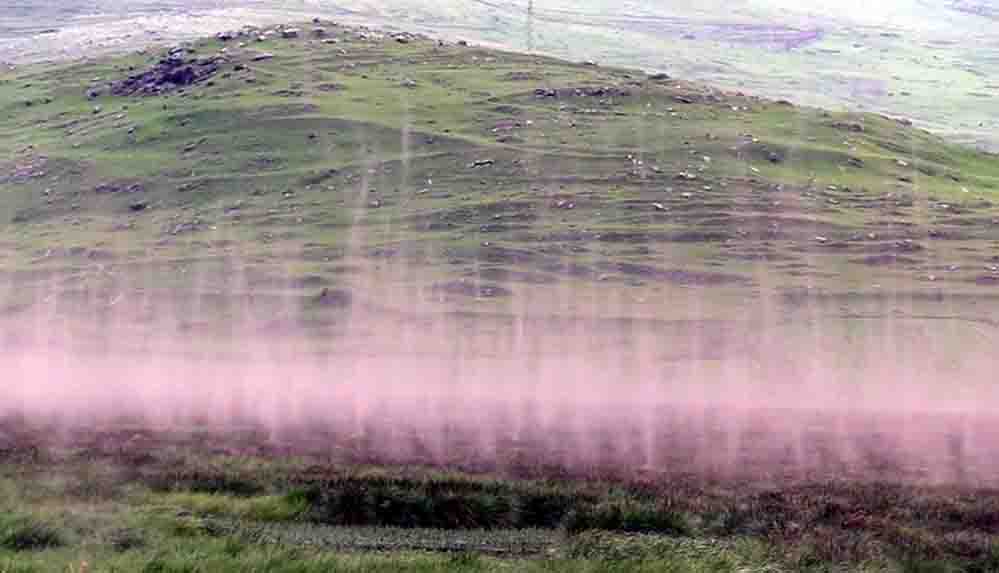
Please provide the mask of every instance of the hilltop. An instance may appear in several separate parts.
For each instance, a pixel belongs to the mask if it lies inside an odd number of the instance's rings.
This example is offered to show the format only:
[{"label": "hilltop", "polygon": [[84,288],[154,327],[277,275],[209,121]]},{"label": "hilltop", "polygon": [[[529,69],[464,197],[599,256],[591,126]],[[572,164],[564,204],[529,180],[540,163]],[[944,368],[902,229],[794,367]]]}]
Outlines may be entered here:
[{"label": "hilltop", "polygon": [[673,73],[677,76],[768,97],[831,109],[876,111],[905,117],[951,140],[997,150],[995,108],[998,87],[994,81],[999,43],[994,32],[996,12],[994,0],[951,0],[929,3],[918,0],[894,0],[874,6],[856,1],[827,5],[771,0],[676,2],[654,4],[600,0],[511,0],[500,3],[490,1],[358,0],[346,4],[305,0],[146,0],[123,3],[119,0],[66,0],[56,5],[36,0],[21,3],[0,17],[0,63],[87,57],[173,41],[188,40],[244,24],[268,25],[320,15],[344,23],[418,31],[523,51]]}]

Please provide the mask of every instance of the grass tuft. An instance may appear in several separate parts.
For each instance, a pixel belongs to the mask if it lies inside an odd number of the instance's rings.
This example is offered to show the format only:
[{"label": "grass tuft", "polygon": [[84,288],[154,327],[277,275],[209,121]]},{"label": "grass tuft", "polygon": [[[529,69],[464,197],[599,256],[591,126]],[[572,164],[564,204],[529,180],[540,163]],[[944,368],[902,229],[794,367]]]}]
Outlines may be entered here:
[{"label": "grass tuft", "polygon": [[0,518],[0,548],[16,552],[27,551],[37,551],[61,546],[63,542],[62,536],[57,530],[45,524],[26,517],[15,516]]}]

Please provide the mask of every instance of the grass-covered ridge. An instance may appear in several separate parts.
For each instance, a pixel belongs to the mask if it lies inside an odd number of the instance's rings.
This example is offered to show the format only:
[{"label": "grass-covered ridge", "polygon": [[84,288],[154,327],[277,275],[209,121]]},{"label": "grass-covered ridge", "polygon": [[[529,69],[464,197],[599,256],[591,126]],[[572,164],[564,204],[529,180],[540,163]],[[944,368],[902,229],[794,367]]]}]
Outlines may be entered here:
[{"label": "grass-covered ridge", "polygon": [[266,275],[278,252],[291,279],[333,282],[338,258],[350,248],[422,258],[444,284],[474,275],[498,288],[482,290],[451,288],[449,294],[496,297],[521,284],[606,283],[737,285],[765,269],[780,285],[862,290],[884,282],[974,292],[993,283],[988,245],[997,238],[995,199],[999,178],[997,158],[951,145],[926,132],[876,115],[830,113],[714,90],[661,76],[478,48],[407,35],[393,36],[324,24],[305,25],[291,38],[254,31],[231,40],[204,40],[173,53],[180,66],[208,73],[192,85],[167,87],[160,95],[129,88],[126,79],[155,69],[172,56],[159,53],[17,69],[0,77],[0,207],[5,268],[72,269],[94,258],[123,265],[192,258],[206,260],[237,249]]}]

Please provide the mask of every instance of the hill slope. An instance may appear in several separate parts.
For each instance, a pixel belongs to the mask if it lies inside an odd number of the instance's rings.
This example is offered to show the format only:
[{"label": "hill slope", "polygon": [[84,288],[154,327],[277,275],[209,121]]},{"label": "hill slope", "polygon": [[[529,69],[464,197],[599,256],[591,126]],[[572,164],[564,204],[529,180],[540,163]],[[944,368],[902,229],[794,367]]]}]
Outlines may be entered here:
[{"label": "hill slope", "polygon": [[[122,262],[186,256],[206,257],[236,243],[246,256],[294,253],[293,274],[311,277],[329,271],[317,251],[343,255],[357,223],[364,229],[362,248],[423,255],[442,277],[458,278],[484,269],[501,283],[628,280],[734,286],[764,272],[780,285],[867,290],[880,283],[957,293],[990,290],[998,275],[988,268],[999,229],[994,201],[999,179],[999,161],[884,117],[831,113],[722,92],[662,77],[400,36],[396,38],[327,26],[329,38],[316,38],[310,25],[293,39],[203,41],[175,53],[21,69],[0,78],[0,145],[4,157],[0,180],[6,267],[61,267],[80,254]],[[169,77],[190,68],[190,77]],[[669,275],[667,266],[689,273]]]}]

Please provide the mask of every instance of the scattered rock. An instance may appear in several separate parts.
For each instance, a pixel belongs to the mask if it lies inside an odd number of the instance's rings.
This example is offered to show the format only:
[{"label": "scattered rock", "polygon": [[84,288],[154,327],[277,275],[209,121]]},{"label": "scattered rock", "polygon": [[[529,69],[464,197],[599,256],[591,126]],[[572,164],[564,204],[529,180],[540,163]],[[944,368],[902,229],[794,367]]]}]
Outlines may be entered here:
[{"label": "scattered rock", "polygon": [[470,164],[469,163],[469,168],[478,168],[495,165],[495,160],[491,159],[480,159],[482,160],[477,160]]},{"label": "scattered rock", "polygon": [[833,122],[830,126],[835,129],[857,133],[861,133],[865,132],[865,127],[861,123],[855,122],[840,121],[836,122]]},{"label": "scattered rock", "polygon": [[136,213],[144,211],[149,207],[148,203],[141,201],[136,202],[132,202],[129,206],[130,211]]},{"label": "scattered rock", "polygon": [[318,90],[325,93],[341,91],[347,88],[343,84],[330,83],[324,83],[316,86]]},{"label": "scattered rock", "polygon": [[93,191],[97,194],[117,194],[121,193],[130,194],[139,193],[145,190],[142,184],[138,183],[129,184],[105,183],[97,186]]},{"label": "scattered rock", "polygon": [[111,93],[116,96],[147,95],[155,95],[190,86],[206,81],[217,73],[224,58],[217,56],[187,60],[182,50],[175,49],[145,72],[132,75],[121,81],[112,84]]},{"label": "scattered rock", "polygon": [[313,29],[313,35],[316,37],[321,37],[319,38],[325,37],[327,34],[326,28],[318,27]]},{"label": "scattered rock", "polygon": [[264,61],[273,59],[275,55],[266,52],[255,55],[251,58],[251,61],[256,62]]},{"label": "scattered rock", "polygon": [[290,28],[281,30],[281,37],[285,39],[289,39],[298,38],[300,34],[300,30],[296,28]]},{"label": "scattered rock", "polygon": [[183,222],[169,225],[165,230],[165,234],[175,236],[199,231],[201,227],[201,223],[198,219],[193,221]]},{"label": "scattered rock", "polygon": [[190,143],[186,145],[183,149],[184,152],[190,152],[194,150],[201,145],[207,142],[207,138],[202,138],[198,140]]}]

